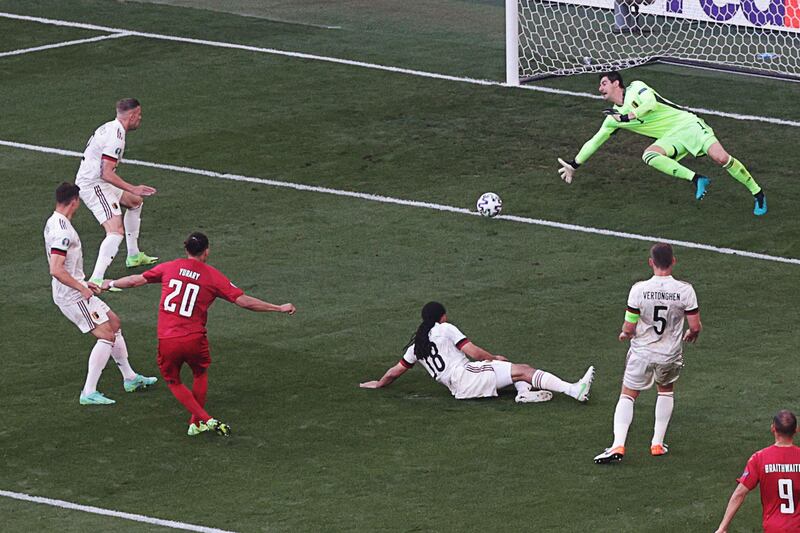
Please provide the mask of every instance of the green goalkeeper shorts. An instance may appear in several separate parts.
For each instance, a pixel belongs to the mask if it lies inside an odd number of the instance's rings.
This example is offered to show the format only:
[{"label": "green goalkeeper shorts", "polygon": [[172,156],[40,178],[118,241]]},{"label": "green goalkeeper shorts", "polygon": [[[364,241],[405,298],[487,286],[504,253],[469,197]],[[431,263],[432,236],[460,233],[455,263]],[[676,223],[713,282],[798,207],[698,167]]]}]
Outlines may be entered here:
[{"label": "green goalkeeper shorts", "polygon": [[696,120],[681,127],[670,131],[660,138],[656,140],[653,144],[662,148],[668,157],[679,160],[689,154],[695,157],[706,155],[708,150],[713,144],[718,142],[713,130],[701,119],[697,118]]}]

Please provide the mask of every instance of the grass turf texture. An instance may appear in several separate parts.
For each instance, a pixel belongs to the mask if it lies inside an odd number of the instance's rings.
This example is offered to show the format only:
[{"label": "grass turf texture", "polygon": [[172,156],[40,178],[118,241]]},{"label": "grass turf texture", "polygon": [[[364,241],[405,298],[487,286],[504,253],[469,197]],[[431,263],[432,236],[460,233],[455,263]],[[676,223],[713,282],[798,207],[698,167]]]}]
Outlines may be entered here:
[{"label": "grass turf texture", "polygon": [[[706,329],[698,345],[687,349],[687,369],[677,388],[670,456],[655,461],[648,454],[654,393],[639,399],[624,466],[597,468],[590,458],[608,444],[625,347],[615,340],[630,283],[647,276],[646,244],[455,215],[126,166],[120,174],[161,190],[144,208],[142,248],[165,258],[176,257],[185,234],[199,228],[212,238],[212,262],[251,294],[298,305],[297,317],[253,315],[221,302],[211,312],[212,369],[208,409],[235,427],[231,440],[185,437],[185,414],[161,382],[154,391],[127,396],[112,365],[105,373],[100,388],[119,403],[110,409],[79,409],[77,399],[91,342],[60,316],[50,299],[40,233],[56,183],[73,177],[78,160],[0,147],[6,173],[0,287],[13,312],[1,322],[4,416],[0,488],[232,530],[491,530],[499,527],[605,531],[708,531],[717,524],[738,471],[752,451],[769,443],[768,417],[780,407],[796,408],[792,387],[798,376],[791,359],[798,340],[791,321],[774,318],[793,313],[796,267],[680,249],[677,275],[696,284]],[[2,139],[79,150],[94,127],[108,118],[113,100],[133,94],[144,102],[144,125],[129,136],[126,157],[466,206],[488,189],[501,193],[506,212],[799,257],[797,193],[785,155],[798,143],[797,129],[709,117],[720,138],[767,188],[771,212],[755,220],[746,190],[706,161],[688,163],[717,177],[706,201],[695,206],[689,185],[658,174],[640,163],[644,139],[620,134],[585,167],[569,189],[555,175],[555,157],[573,154],[600,122],[600,102],[497,88],[478,87],[265,55],[130,38],[3,59]],[[113,2],[82,2],[68,9],[55,2],[0,2],[1,10],[175,34],[329,54],[460,74],[500,78],[502,41],[466,42],[475,28],[412,32],[386,12],[386,31],[350,28],[340,33],[198,10]],[[357,382],[379,377],[416,327],[419,307],[432,297],[445,303],[452,318],[477,344],[575,380],[590,362],[598,366],[597,384],[587,407],[562,397],[543,405],[517,406],[509,392],[498,400],[457,402],[418,368],[385,391],[359,391]],[[681,104],[793,118],[794,85],[659,67],[634,72]],[[156,289],[150,287],[104,297],[121,318],[135,368],[154,375]],[[3,500],[0,508],[15,516],[9,530],[155,529],[110,519]],[[84,31],[53,28],[53,40],[29,23],[5,21],[1,50],[86,37]],[[75,218],[90,271],[102,233],[85,207]],[[757,495],[751,495],[735,524],[743,532],[760,526]],[[593,76],[547,83],[592,92]],[[769,93],[770,99],[757,105],[743,94]],[[108,275],[126,274],[118,257]],[[445,40],[459,53],[439,54]]]}]

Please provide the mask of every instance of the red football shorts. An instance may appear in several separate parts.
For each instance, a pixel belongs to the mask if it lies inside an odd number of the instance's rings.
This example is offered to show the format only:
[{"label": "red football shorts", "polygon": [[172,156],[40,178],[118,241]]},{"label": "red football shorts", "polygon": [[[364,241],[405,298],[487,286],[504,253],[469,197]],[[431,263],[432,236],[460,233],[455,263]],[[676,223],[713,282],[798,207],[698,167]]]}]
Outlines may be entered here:
[{"label": "red football shorts", "polygon": [[168,384],[181,383],[180,376],[181,367],[185,363],[189,365],[195,376],[205,373],[211,362],[207,337],[202,334],[196,334],[181,337],[158,339],[158,348],[157,363],[162,375]]}]

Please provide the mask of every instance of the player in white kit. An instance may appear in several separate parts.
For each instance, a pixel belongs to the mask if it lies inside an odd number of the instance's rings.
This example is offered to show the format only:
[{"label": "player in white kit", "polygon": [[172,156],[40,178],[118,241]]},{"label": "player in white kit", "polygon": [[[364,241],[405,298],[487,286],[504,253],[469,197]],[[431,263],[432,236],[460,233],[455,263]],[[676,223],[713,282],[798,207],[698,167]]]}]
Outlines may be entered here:
[{"label": "player in white kit", "polygon": [[113,357],[122,374],[124,388],[128,393],[143,389],[157,382],[156,377],[145,377],[135,372],[130,366],[126,344],[120,328],[120,319],[105,303],[96,296],[100,291],[99,286],[84,281],[82,248],[80,238],[70,222],[80,204],[79,187],[69,183],[62,183],[56,191],[56,209],[47,221],[44,230],[45,245],[52,278],[52,292],[54,301],[64,315],[78,327],[82,333],[90,332],[98,339],[90,354],[86,380],[79,399],[81,405],[99,404],[104,405],[116,403],[96,390],[97,384],[109,357]]},{"label": "player in white kit", "polygon": [[[655,408],[655,422],[650,452],[654,456],[663,456],[669,451],[664,439],[674,406],[673,390],[683,365],[683,341],[694,343],[702,329],[697,298],[693,287],[688,283],[674,279],[672,275],[673,266],[676,262],[671,245],[657,242],[650,250],[649,264],[655,274],[650,279],[634,284],[629,293],[625,318],[619,337],[619,341],[631,340],[626,360],[621,393],[615,410],[613,426],[614,438],[612,445],[594,458],[594,463],[601,464],[621,461],[625,453],[625,444],[629,427],[633,419],[634,403],[641,391],[649,389],[655,382],[658,392]],[[684,318],[688,323],[688,330],[683,331]]]},{"label": "player in white kit", "polygon": [[[115,172],[123,157],[127,131],[136,130],[141,125],[142,112],[140,103],[134,98],[120,100],[116,105],[116,118],[98,127],[88,141],[74,182],[81,188],[80,197],[106,231],[106,236],[100,246],[97,259],[90,280],[100,285],[125,235],[127,250],[126,266],[130,268],[155,263],[158,258],[148,256],[139,250],[138,243],[143,197],[154,195],[157,189],[144,185],[131,185]],[[122,207],[126,208],[123,225]]]},{"label": "player in white kit", "polygon": [[[447,387],[456,399],[466,399],[497,396],[499,390],[513,384],[517,390],[516,402],[521,403],[543,402],[552,399],[552,392],[561,392],[581,402],[587,402],[594,375],[594,368],[590,366],[578,382],[568,383],[553,374],[522,364],[511,363],[504,356],[492,354],[472,343],[455,325],[448,323],[444,306],[437,302],[430,302],[422,308],[422,322],[399,362],[388,370],[380,380],[361,383],[362,388],[381,388],[391,383],[419,361],[433,379]],[[476,360],[470,362],[467,356]]]}]

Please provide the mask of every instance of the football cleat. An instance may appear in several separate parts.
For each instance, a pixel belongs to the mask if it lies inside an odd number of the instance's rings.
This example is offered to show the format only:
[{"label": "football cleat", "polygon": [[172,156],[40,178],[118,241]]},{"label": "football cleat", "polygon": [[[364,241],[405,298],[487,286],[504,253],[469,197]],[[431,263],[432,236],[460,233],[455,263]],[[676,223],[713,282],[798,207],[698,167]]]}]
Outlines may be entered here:
[{"label": "football cleat", "polygon": [[588,400],[591,387],[593,382],[595,370],[593,366],[590,366],[582,378],[575,384],[577,387],[577,394],[574,396],[577,401],[581,402],[585,402]]},{"label": "football cleat", "polygon": [[216,419],[212,418],[205,422],[206,426],[211,430],[215,431],[218,435],[223,436],[230,436],[231,432],[230,427],[226,424]]},{"label": "football cleat", "polygon": [[623,458],[625,453],[625,449],[624,446],[619,446],[615,448],[607,448],[601,453],[594,457],[594,464],[607,464],[616,462],[620,462]]},{"label": "football cleat", "polygon": [[755,216],[762,216],[767,213],[767,205],[766,198],[762,190],[758,194],[754,195],[754,201],[755,203],[753,212]]},{"label": "football cleat", "polygon": [[[90,282],[95,284],[100,287],[102,286],[104,280],[99,278],[89,279]],[[115,287],[109,287],[107,290],[110,292],[120,292],[123,290],[122,289]]]},{"label": "football cleat", "polygon": [[133,380],[124,380],[124,388],[126,392],[134,392],[140,390],[146,389],[147,387],[151,386],[157,382],[157,377],[145,377],[137,373]]},{"label": "football cleat", "polygon": [[532,403],[545,402],[551,400],[553,396],[552,392],[544,390],[530,390],[532,391],[521,392],[517,394],[515,401],[518,403]]},{"label": "football cleat", "polygon": [[661,443],[663,444],[652,444],[650,448],[650,452],[652,456],[662,456],[668,454],[668,445]]},{"label": "football cleat", "polygon": [[98,391],[92,393],[87,395],[81,394],[79,400],[80,405],[109,405],[117,403],[113,400],[104,396],[103,394]]},{"label": "football cleat", "polygon": [[138,254],[131,256],[126,257],[126,268],[132,268],[149,265],[156,263],[159,257],[152,257],[147,255],[143,252],[139,252]]},{"label": "football cleat", "polygon": [[694,181],[695,191],[695,196],[696,200],[702,200],[706,194],[711,180],[705,176],[697,175]]},{"label": "football cleat", "polygon": [[188,436],[196,436],[202,433],[211,430],[206,423],[201,421],[195,425],[194,423],[189,425],[187,433]]}]

